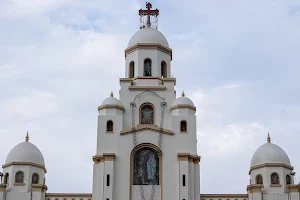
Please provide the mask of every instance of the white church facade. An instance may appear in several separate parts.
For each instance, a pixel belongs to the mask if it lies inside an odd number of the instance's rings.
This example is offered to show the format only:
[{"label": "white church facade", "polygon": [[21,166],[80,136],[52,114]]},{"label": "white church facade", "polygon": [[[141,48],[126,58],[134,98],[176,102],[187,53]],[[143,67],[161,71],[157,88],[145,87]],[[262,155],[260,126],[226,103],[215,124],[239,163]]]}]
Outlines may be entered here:
[{"label": "white church facade", "polygon": [[25,141],[15,146],[8,154],[5,162],[2,166],[3,170],[0,187],[0,200],[271,200],[275,199],[290,200],[299,200],[298,184],[294,184],[293,170],[288,155],[278,146],[272,143],[269,135],[266,143],[259,147],[252,158],[249,170],[250,182],[245,188],[245,194],[200,194],[200,162],[201,158],[197,151],[196,108],[191,100],[183,93],[176,99],[176,78],[171,77],[172,50],[165,36],[157,30],[156,22],[159,10],[151,10],[151,4],[147,3],[146,10],[139,10],[142,22],[140,28],[131,38],[125,51],[125,75],[120,80],[119,99],[112,94],[102,102],[98,109],[97,146],[96,153],[92,158],[94,163],[93,170],[93,184],[92,193],[79,194],[75,193],[48,193],[45,178],[47,172],[44,158],[41,152],[34,144],[30,143],[28,133]]}]

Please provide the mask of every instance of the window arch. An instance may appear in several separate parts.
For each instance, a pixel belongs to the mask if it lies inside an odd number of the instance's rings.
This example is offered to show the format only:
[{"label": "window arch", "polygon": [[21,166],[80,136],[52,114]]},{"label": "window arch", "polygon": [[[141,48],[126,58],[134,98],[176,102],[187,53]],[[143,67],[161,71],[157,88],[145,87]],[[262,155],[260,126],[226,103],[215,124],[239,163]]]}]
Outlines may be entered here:
[{"label": "window arch", "polygon": [[161,77],[163,78],[167,78],[167,65],[165,61],[162,61],[161,64]]},{"label": "window arch", "polygon": [[180,123],[180,132],[187,132],[187,122],[184,120],[183,119]]},{"label": "window arch", "polygon": [[108,120],[106,126],[106,131],[109,132],[113,132],[113,121],[112,120]]},{"label": "window arch", "polygon": [[24,173],[22,171],[18,171],[17,173],[16,171],[15,178],[15,183],[24,183]]},{"label": "window arch", "polygon": [[134,61],[131,61],[129,65],[129,78],[134,78],[135,73],[134,75],[134,69],[135,65],[134,67]]},{"label": "window arch", "polygon": [[292,184],[291,176],[290,175],[286,175],[286,183],[287,185]]},{"label": "window arch", "polygon": [[255,179],[256,180],[256,184],[263,184],[263,178],[261,174],[258,174]]},{"label": "window arch", "polygon": [[271,175],[271,184],[279,184],[280,183],[279,178],[279,177],[278,173],[273,172]]},{"label": "window arch", "polygon": [[161,155],[162,156],[160,149],[156,146],[152,144],[148,143],[144,143],[139,145],[134,148],[131,154],[131,162],[132,166],[131,169],[132,185],[160,185],[162,176],[161,173],[162,173],[161,169],[162,163]]},{"label": "window arch", "polygon": [[4,177],[4,184],[8,184],[9,180],[9,173],[6,173]]},{"label": "window arch", "polygon": [[39,175],[37,173],[33,173],[32,178],[32,179],[31,183],[34,184],[38,184],[39,182]]},{"label": "window arch", "polygon": [[148,58],[144,60],[144,76],[152,76],[152,63],[151,59]]},{"label": "window arch", "polygon": [[140,110],[140,124],[154,124],[154,118],[155,112],[153,104],[149,103],[143,103],[145,104],[141,105]]}]

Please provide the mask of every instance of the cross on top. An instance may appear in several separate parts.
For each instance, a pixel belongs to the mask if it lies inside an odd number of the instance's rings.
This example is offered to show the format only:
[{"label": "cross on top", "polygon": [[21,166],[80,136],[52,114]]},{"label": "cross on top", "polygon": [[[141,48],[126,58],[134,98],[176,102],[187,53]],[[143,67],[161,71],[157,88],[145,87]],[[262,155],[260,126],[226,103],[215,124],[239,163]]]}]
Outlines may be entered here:
[{"label": "cross on top", "polygon": [[147,14],[147,26],[150,27],[151,25],[150,16],[156,16],[156,18],[159,14],[159,10],[158,9],[154,10],[151,10],[152,6],[153,5],[149,2],[146,2],[146,10],[144,10],[140,9],[139,11],[139,15],[142,16],[146,16]]}]

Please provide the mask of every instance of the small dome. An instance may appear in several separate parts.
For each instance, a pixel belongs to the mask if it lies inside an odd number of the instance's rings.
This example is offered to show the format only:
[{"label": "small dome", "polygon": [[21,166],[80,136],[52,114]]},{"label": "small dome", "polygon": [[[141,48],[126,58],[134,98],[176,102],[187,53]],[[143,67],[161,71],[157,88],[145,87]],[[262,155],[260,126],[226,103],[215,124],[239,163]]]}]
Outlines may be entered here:
[{"label": "small dome", "polygon": [[291,165],[290,160],[288,156],[282,148],[281,148],[277,145],[270,142],[267,142],[258,148],[255,152],[251,160],[251,167],[262,164],[267,163],[283,163],[289,165]]},{"label": "small dome", "polygon": [[33,144],[29,142],[26,141],[21,143],[12,148],[7,157],[5,162],[6,164],[12,162],[30,162],[41,165],[45,166],[44,158],[40,150]]},{"label": "small dome", "polygon": [[158,43],[164,46],[169,47],[168,41],[167,40],[163,34],[159,31],[155,29],[150,27],[145,27],[147,28],[143,28],[136,32],[131,38],[128,44],[128,47],[132,46],[138,43]]},{"label": "small dome", "polygon": [[114,104],[121,106],[123,106],[121,102],[116,98],[111,96],[111,97],[106,98],[102,103],[101,105]]},{"label": "small dome", "polygon": [[194,103],[188,98],[184,96],[177,98],[172,104],[171,106],[173,106],[181,104],[189,105],[194,106]]}]

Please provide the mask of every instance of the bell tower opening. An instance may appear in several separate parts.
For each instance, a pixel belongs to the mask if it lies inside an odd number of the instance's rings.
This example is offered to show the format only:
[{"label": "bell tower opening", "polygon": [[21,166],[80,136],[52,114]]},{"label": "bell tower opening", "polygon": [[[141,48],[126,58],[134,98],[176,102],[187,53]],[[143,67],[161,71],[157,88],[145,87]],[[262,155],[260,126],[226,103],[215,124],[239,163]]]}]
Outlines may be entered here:
[{"label": "bell tower opening", "polygon": [[151,67],[152,63],[151,60],[148,58],[144,60],[144,76],[152,76],[152,65]]}]

